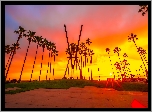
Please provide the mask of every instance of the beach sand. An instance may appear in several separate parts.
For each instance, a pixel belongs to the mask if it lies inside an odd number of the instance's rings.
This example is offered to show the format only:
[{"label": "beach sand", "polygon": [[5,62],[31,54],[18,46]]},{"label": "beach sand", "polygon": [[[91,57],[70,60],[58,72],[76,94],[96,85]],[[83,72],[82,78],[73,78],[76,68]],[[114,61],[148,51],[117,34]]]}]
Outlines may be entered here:
[{"label": "beach sand", "polygon": [[87,86],[83,88],[73,87],[72,87],[68,89],[42,89],[42,88],[24,92],[19,93],[15,94],[5,94],[5,108],[131,108],[131,104],[133,101],[135,99],[142,104],[147,108],[148,106],[148,92],[143,92],[123,91],[118,91],[111,88],[99,88],[91,86]]}]

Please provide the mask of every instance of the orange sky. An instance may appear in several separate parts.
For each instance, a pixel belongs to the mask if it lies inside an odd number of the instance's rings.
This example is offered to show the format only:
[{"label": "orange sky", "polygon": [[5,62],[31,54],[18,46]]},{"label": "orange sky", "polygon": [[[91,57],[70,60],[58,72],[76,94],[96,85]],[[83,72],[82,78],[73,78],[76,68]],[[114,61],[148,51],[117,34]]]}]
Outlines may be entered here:
[{"label": "orange sky", "polygon": [[[144,48],[147,52],[146,57],[148,61],[148,15],[142,16],[141,13],[138,13],[139,6],[134,5],[130,6],[125,5],[123,6],[98,6],[41,6],[41,8],[38,6],[27,6],[32,9],[27,9],[26,7],[12,6],[6,6],[6,12],[5,17],[6,21],[5,26],[6,24],[5,35],[6,33],[5,41],[5,45],[11,44],[15,43],[17,39],[17,35],[12,32],[17,29],[19,25],[23,27],[27,30],[35,31],[37,36],[40,36],[56,43],[57,49],[59,51],[59,55],[54,63],[52,58],[53,69],[55,69],[55,73],[54,78],[51,73],[47,75],[52,79],[58,79],[63,77],[66,68],[67,60],[65,50],[67,47],[66,39],[66,35],[64,29],[64,24],[66,24],[69,38],[70,42],[77,42],[80,30],[80,26],[83,25],[81,38],[81,42],[83,42],[88,38],[90,38],[92,42],[91,47],[95,53],[92,65],[88,64],[86,68],[83,69],[83,74],[87,79],[91,74],[87,72],[88,66],[93,72],[93,79],[97,79],[100,74],[101,80],[105,80],[108,77],[114,77],[109,74],[113,72],[108,56],[109,57],[105,49],[108,47],[111,50],[110,54],[113,64],[119,61],[118,56],[114,54],[112,50],[116,47],[121,47],[120,58],[121,60],[125,58],[121,57],[123,53],[127,53],[128,57],[127,59],[130,64],[129,68],[131,69],[131,74],[143,74],[140,76],[144,78],[142,69],[139,71],[141,65],[143,65],[134,43],[127,40],[130,33],[136,34],[139,39],[136,42],[137,46]],[[12,63],[8,76],[10,79],[14,78],[18,79],[20,75],[26,52],[28,42],[24,37],[19,41],[21,49],[17,50],[17,54],[15,54]],[[31,74],[35,56],[36,48],[36,44],[32,43],[30,46],[26,62],[24,68],[22,76],[22,80],[29,80]],[[33,76],[33,80],[38,79],[40,72],[40,66],[42,54],[42,48],[39,48],[35,66]],[[48,51],[45,49],[41,79],[45,79],[46,75],[48,58]],[[79,77],[79,71],[75,71],[72,75],[74,78]],[[5,63],[7,63],[10,54],[5,54]],[[23,20],[26,18],[33,13],[33,19],[29,19]],[[113,70],[117,78],[117,75],[116,70]],[[13,23],[9,23],[8,19],[14,22]],[[19,13],[24,10],[23,14]],[[98,73],[98,68],[101,70]],[[138,70],[138,72],[135,71]]]}]

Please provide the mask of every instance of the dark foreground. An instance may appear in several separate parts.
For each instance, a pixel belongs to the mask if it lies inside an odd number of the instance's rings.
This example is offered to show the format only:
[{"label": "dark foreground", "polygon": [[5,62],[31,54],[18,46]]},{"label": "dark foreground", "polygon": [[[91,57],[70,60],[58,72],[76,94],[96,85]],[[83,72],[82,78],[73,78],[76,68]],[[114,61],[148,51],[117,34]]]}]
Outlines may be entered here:
[{"label": "dark foreground", "polygon": [[127,91],[119,91],[109,88],[99,88],[92,86],[85,86],[84,88],[72,87],[69,89],[37,89],[29,91],[19,93],[11,95],[12,94],[5,94],[5,108],[132,108],[131,104],[135,98],[138,101],[147,108],[148,106],[148,92]]}]

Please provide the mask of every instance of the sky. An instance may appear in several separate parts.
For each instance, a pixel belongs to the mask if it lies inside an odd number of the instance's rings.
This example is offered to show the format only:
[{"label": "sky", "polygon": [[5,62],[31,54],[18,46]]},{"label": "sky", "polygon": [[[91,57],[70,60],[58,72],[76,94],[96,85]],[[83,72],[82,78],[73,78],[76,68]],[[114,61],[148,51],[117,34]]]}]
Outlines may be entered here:
[{"label": "sky", "polygon": [[[5,45],[11,45],[17,41],[18,35],[13,32],[17,30],[20,25],[26,30],[30,30],[36,32],[35,36],[41,36],[49,41],[54,42],[59,52],[59,56],[57,57],[55,63],[52,58],[50,60],[54,69],[54,76],[49,73],[47,75],[47,63],[49,59],[48,54],[49,53],[45,48],[41,79],[43,80],[46,78],[46,74],[50,79],[61,79],[64,75],[67,63],[67,56],[65,52],[67,46],[65,29],[63,28],[65,23],[67,32],[70,44],[71,42],[77,43],[80,32],[81,25],[83,25],[82,29],[81,38],[80,42],[84,42],[87,38],[91,39],[92,43],[89,47],[94,50],[93,63],[91,64],[87,64],[86,68],[83,68],[83,75],[88,80],[91,73],[86,70],[91,69],[93,73],[93,79],[98,80],[100,75],[100,80],[106,80],[106,78],[110,78],[117,77],[120,75],[113,64],[120,61],[124,59],[123,53],[127,53],[128,57],[124,58],[131,64],[127,67],[131,69],[131,73],[136,75],[136,77],[141,77],[145,78],[144,73],[140,66],[144,67],[140,56],[133,42],[128,42],[128,36],[132,33],[137,35],[138,39],[136,42],[137,46],[142,48],[146,50],[147,54],[145,56],[148,61],[148,15],[142,16],[142,14],[137,11],[141,8],[137,5],[5,5]],[[17,50],[17,52],[14,56],[12,63],[9,70],[7,79],[19,79],[21,72],[27,49],[28,45],[27,38],[23,37],[19,41],[21,49]],[[26,60],[22,74],[22,80],[29,80],[32,72],[32,69],[36,52],[36,47],[37,47],[35,43],[31,43]],[[42,48],[39,47],[37,56],[33,75],[32,80],[37,80],[40,74],[41,61],[42,53]],[[67,75],[67,77],[72,76],[75,78],[80,76],[79,71],[75,69],[74,73]],[[121,48],[120,55],[119,57],[112,51],[116,47]],[[5,54],[5,66],[7,63],[9,58],[9,54]],[[110,48],[110,54],[106,53],[106,48]],[[112,61],[111,64],[109,58],[109,54]],[[146,65],[146,66],[148,70],[148,66]],[[98,67],[100,69],[98,72]],[[111,69],[114,68],[114,70]]]}]

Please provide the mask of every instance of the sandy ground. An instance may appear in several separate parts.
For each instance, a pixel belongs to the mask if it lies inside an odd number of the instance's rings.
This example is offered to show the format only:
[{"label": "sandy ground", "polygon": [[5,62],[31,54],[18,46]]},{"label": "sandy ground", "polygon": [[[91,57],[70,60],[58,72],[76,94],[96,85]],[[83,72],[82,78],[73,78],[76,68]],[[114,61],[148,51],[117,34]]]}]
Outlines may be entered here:
[{"label": "sandy ground", "polygon": [[87,86],[84,88],[71,87],[70,89],[37,89],[20,93],[14,94],[13,95],[9,94],[5,94],[5,108],[131,108],[131,104],[133,101],[135,99],[142,104],[147,108],[148,106],[148,92],[119,91],[113,89],[103,88],[98,88],[90,86]]}]

